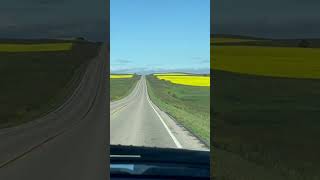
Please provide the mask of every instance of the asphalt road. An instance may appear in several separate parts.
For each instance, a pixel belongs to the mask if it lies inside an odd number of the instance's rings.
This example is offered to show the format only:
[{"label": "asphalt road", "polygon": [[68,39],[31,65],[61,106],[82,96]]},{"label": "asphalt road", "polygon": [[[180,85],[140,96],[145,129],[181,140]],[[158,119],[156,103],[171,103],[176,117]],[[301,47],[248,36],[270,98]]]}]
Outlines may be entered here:
[{"label": "asphalt road", "polygon": [[133,90],[128,96],[118,101],[111,102],[110,107],[110,143],[113,144],[130,145],[141,146],[156,147],[177,148],[181,148],[203,150],[208,150],[207,147],[185,129],[178,124],[165,113],[152,103],[148,95],[147,90],[146,79],[143,75]]},{"label": "asphalt road", "polygon": [[108,175],[107,170],[109,158],[107,153],[108,135],[109,130],[108,125],[108,103],[107,96],[108,90],[106,74],[108,73],[106,47],[103,46],[99,55],[91,61],[83,78],[73,95],[58,109],[41,118],[27,124],[13,128],[0,130],[0,180],[94,180],[107,179]]}]

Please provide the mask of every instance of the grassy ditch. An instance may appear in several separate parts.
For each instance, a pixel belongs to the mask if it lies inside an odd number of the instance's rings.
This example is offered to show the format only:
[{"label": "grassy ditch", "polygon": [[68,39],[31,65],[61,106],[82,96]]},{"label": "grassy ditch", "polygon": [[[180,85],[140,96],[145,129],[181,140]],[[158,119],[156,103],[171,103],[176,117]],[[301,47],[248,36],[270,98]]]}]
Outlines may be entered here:
[{"label": "grassy ditch", "polygon": [[210,87],[202,87],[190,86],[175,84],[171,83],[167,81],[158,79],[152,75],[148,75],[147,78],[148,91],[151,99],[159,108],[167,113],[184,126],[190,130],[208,144],[210,144]]},{"label": "grassy ditch", "polygon": [[[110,78],[110,100],[113,101],[118,100],[130,94],[130,93],[134,88],[140,77],[139,75],[133,75],[132,77],[128,78],[127,79],[124,75],[125,78]],[[122,75],[117,75],[120,76]]]}]

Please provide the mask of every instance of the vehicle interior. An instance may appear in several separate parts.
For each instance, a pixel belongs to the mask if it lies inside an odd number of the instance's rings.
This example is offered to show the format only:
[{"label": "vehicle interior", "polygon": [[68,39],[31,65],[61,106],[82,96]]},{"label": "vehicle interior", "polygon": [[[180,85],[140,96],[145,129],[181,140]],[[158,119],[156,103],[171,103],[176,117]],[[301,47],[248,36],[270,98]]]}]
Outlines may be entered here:
[{"label": "vehicle interior", "polygon": [[123,180],[128,179],[132,180],[137,179],[210,179],[210,151],[200,151],[180,149],[164,148],[141,147],[133,146],[111,145],[110,148],[110,179],[117,180]]}]

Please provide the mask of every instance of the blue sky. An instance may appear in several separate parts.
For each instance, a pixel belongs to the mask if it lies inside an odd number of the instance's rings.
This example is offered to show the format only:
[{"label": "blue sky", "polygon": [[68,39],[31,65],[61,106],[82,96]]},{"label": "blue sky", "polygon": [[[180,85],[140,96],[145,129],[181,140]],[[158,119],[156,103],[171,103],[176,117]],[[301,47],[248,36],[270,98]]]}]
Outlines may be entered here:
[{"label": "blue sky", "polygon": [[177,71],[200,72],[209,72],[210,66],[210,0],[110,0],[110,47],[111,51],[110,56],[111,73],[148,73],[156,71]]}]

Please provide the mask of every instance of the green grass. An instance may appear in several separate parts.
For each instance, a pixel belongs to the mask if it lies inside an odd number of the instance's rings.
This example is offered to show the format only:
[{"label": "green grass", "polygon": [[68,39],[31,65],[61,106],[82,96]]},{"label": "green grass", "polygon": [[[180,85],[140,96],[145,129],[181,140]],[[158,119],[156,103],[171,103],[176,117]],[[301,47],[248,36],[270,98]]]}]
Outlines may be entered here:
[{"label": "green grass", "polygon": [[232,72],[250,74],[254,75],[273,76],[278,77],[301,78],[313,78],[320,79],[320,49],[312,48],[297,48],[275,47],[268,47],[246,46],[214,46],[211,48],[212,58],[211,68],[215,70],[222,70]]},{"label": "green grass", "polygon": [[70,95],[79,82],[88,62],[93,57],[97,55],[99,44],[87,42],[85,43],[75,43],[71,49],[67,51],[43,52],[0,52],[0,81],[1,85],[0,92],[0,128],[12,127],[32,120],[43,115],[57,107],[64,101],[66,97]]},{"label": "green grass", "polygon": [[111,78],[110,81],[110,100],[113,101],[118,100],[128,95],[132,91],[140,77],[139,75],[135,75],[131,78],[122,78],[118,79],[118,78],[115,79]]},{"label": "green grass", "polygon": [[[213,59],[213,92],[212,111],[214,119],[213,128],[214,135],[211,141],[218,149],[234,153],[243,159],[254,164],[258,167],[263,167],[266,172],[280,175],[285,179],[294,179],[303,180],[320,178],[320,155],[320,141],[315,137],[320,137],[320,123],[319,119],[320,115],[320,78],[320,60],[320,49],[271,47],[237,46],[215,46],[211,52]],[[226,179],[235,179],[236,171],[229,171],[228,174],[219,174]],[[239,161],[228,164],[241,168],[245,166]],[[260,179],[248,175],[237,179]],[[224,158],[220,158],[215,165],[224,164]]]},{"label": "green grass", "polygon": [[157,79],[152,75],[147,76],[147,77],[148,90],[151,100],[162,110],[166,112],[184,126],[190,130],[208,144],[210,144],[210,87],[200,87],[188,86],[173,84],[167,81]]},{"label": "green grass", "polygon": [[0,46],[0,52],[41,52],[60,51],[67,51],[71,50],[72,46],[72,43],[45,43],[29,44],[5,43],[1,43]]}]

